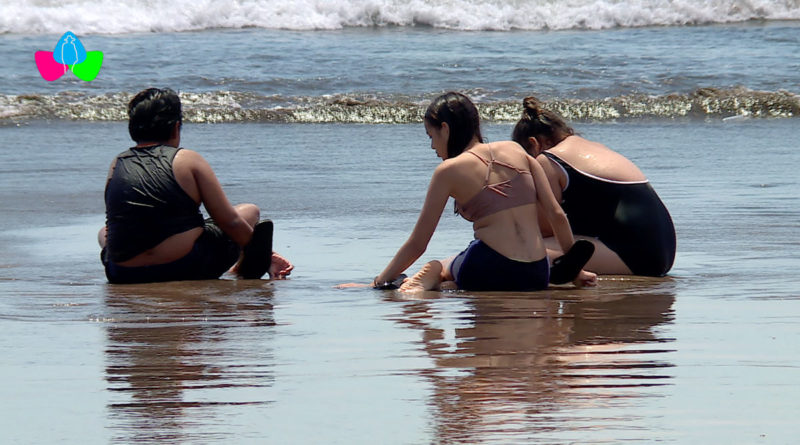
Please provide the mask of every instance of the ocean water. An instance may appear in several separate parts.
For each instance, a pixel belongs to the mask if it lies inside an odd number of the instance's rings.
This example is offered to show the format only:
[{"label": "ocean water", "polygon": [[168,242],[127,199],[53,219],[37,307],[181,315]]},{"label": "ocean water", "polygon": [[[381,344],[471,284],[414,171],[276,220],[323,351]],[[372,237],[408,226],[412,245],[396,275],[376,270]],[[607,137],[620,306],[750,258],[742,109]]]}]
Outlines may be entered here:
[{"label": "ocean water", "polygon": [[[147,2],[76,1],[0,3],[0,141],[0,390],[2,443],[309,443],[342,444],[793,443],[797,434],[800,315],[800,289],[792,278],[799,265],[800,183],[797,179],[800,77],[797,1],[680,1],[402,2],[172,2],[157,14]],[[675,267],[664,279],[607,276],[593,289],[558,288],[536,293],[426,293],[414,296],[360,289],[333,289],[338,282],[367,282],[386,265],[413,227],[436,163],[419,117],[430,97],[450,89],[467,92],[480,104],[488,140],[508,139],[523,96],[536,94],[571,118],[580,134],[613,147],[641,166],[672,213],[679,241]],[[180,90],[187,114],[181,142],[209,159],[232,202],[255,202],[276,224],[275,248],[297,265],[289,281],[233,280],[118,286],[105,283],[95,237],[104,220],[103,185],[111,158],[129,145],[124,107],[131,94],[153,84]],[[59,36],[70,28],[89,50],[104,51],[103,68],[95,81],[83,82],[70,73],[51,83],[38,76],[32,53],[52,50]],[[446,211],[420,263],[457,254],[471,238],[470,224]]]},{"label": "ocean water", "polygon": [[[799,86],[800,6],[796,1],[776,2],[728,1],[682,2],[555,0],[544,2],[458,2],[446,6],[427,2],[369,3],[377,11],[368,15],[367,3],[297,2],[263,17],[264,11],[278,7],[268,2],[214,2],[215,7],[191,6],[176,1],[169,4],[193,12],[155,15],[146,2],[19,2],[0,7],[0,47],[6,61],[0,68],[0,76],[6,80],[0,93],[0,122],[23,122],[30,119],[125,120],[123,103],[145,86],[168,86],[182,92],[188,120],[195,122],[418,123],[423,108],[436,94],[453,89],[466,92],[480,104],[487,120],[510,122],[518,118],[522,97],[537,95],[570,119],[611,120],[623,118],[790,117],[800,114]],[[103,65],[97,79],[86,83],[70,73],[53,82],[43,82],[31,57],[37,51],[51,51],[67,28],[76,33],[88,51],[104,51]],[[512,26],[509,31],[491,12],[499,9],[523,11],[561,25]],[[317,10],[339,20],[335,26],[306,26],[292,8]],[[453,26],[423,19],[431,8],[447,9],[461,18]],[[379,19],[398,8],[416,11],[413,21]],[[251,21],[229,23],[220,9],[247,15]],[[602,24],[590,25],[584,16],[589,9]],[[206,14],[191,26],[181,22],[194,14]],[[146,21],[132,29],[118,23],[137,24],[132,18]],[[624,25],[628,16],[646,17]],[[479,24],[467,25],[469,19],[481,20]],[[101,14],[107,19],[98,21],[93,14]],[[361,19],[342,19],[340,14]]]}]

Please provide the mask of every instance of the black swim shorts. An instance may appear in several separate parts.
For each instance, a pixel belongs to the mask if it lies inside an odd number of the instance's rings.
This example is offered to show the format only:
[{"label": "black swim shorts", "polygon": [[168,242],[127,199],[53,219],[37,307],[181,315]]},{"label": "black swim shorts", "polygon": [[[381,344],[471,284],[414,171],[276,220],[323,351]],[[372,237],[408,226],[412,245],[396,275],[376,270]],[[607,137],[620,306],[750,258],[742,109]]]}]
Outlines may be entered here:
[{"label": "black swim shorts", "polygon": [[131,267],[120,266],[112,262],[108,261],[105,247],[101,253],[101,260],[105,266],[105,270],[108,281],[115,284],[157,282],[187,280],[194,280],[217,279],[238,261],[241,248],[228,236],[209,218],[205,220],[204,231],[196,241],[191,251],[183,257],[170,263],[149,266]]}]

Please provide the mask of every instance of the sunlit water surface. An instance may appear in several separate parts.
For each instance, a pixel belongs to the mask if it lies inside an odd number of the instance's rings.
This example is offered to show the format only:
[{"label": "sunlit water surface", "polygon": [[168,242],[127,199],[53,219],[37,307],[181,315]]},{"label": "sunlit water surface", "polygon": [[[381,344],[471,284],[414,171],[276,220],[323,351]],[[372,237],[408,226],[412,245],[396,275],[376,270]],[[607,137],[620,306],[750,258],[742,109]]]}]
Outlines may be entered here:
[{"label": "sunlit water surface", "polygon": [[[0,358],[0,423],[5,443],[523,443],[792,443],[797,431],[800,364],[800,288],[793,277],[799,265],[800,201],[796,119],[645,121],[577,125],[584,136],[605,142],[637,162],[671,210],[679,237],[675,268],[664,279],[605,277],[596,289],[578,290],[568,287],[535,293],[425,293],[411,297],[392,292],[332,288],[337,282],[368,281],[381,270],[411,231],[436,159],[421,125],[284,125],[266,124],[184,125],[183,145],[200,151],[214,167],[232,202],[256,202],[276,224],[276,249],[296,263],[296,270],[288,281],[234,280],[119,286],[106,284],[99,262],[95,234],[104,221],[102,191],[109,161],[129,144],[124,123],[37,122],[0,128],[5,147],[0,153]],[[422,261],[454,255],[472,237],[469,224],[447,211]],[[490,141],[507,138],[511,126],[494,124],[485,128]]]}]

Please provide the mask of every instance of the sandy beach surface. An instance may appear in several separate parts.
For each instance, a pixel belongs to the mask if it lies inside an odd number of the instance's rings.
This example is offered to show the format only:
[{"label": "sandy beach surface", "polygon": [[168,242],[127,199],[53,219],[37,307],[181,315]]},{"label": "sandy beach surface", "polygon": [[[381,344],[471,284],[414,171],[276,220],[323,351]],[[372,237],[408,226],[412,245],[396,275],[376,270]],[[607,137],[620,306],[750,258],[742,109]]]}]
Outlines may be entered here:
[{"label": "sandy beach surface", "polygon": [[[296,263],[296,270],[288,281],[232,280],[122,286],[107,285],[99,261],[95,234],[103,222],[102,186],[110,159],[128,146],[125,123],[37,122],[0,128],[5,147],[0,153],[0,328],[0,397],[4,401],[0,423],[6,443],[618,443],[624,441],[682,443],[792,443],[796,429],[800,293],[793,277],[797,265],[800,196],[797,177],[797,119],[743,119],[732,121],[642,121],[577,125],[583,136],[603,141],[640,164],[672,213],[679,239],[675,268],[663,279],[604,277],[596,289],[576,290],[569,287],[528,294],[423,293],[412,298],[393,292],[332,288],[337,282],[367,281],[383,267],[411,230],[436,161],[421,125],[186,124],[183,145],[200,151],[214,167],[232,201],[258,203],[276,223],[276,249]],[[472,237],[469,224],[446,212],[423,261],[456,254]],[[510,125],[488,124],[485,131],[490,141],[508,137]]]}]

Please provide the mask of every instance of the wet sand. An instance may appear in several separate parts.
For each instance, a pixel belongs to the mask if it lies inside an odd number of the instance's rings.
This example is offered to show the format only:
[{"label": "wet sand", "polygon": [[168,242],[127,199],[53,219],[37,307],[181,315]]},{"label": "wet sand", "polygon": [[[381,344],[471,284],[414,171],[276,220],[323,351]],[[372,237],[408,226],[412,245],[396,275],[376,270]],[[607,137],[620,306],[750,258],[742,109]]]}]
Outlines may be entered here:
[{"label": "wet sand", "polygon": [[[582,133],[619,149],[642,167],[671,211],[679,236],[675,269],[664,279],[605,277],[597,289],[577,290],[567,287],[534,293],[425,293],[412,297],[393,292],[332,289],[340,281],[368,281],[388,260],[412,228],[435,161],[420,126],[186,125],[184,144],[203,153],[216,170],[233,202],[256,201],[276,223],[276,247],[297,265],[290,281],[232,280],[124,286],[108,285],[102,275],[95,238],[102,221],[102,185],[110,158],[127,146],[124,124],[42,123],[0,129],[7,146],[0,154],[0,252],[0,357],[0,398],[5,401],[0,422],[7,443],[618,443],[623,441],[685,443],[792,443],[796,431],[800,319],[800,289],[791,278],[798,265],[800,189],[794,167],[800,158],[792,136],[800,129],[797,120],[745,120],[732,125],[719,122],[650,122],[585,125]],[[452,255],[468,243],[470,225],[446,213],[423,261]],[[490,140],[504,138],[509,126],[488,126]],[[86,142],[88,133],[106,145]]]}]

